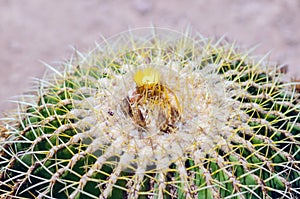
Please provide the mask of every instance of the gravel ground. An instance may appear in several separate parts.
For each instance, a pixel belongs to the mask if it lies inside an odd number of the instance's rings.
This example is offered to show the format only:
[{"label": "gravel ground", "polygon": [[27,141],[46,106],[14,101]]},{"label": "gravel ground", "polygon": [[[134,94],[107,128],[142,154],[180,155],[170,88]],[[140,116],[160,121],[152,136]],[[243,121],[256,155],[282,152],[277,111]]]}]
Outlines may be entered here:
[{"label": "gravel ground", "polygon": [[195,30],[206,36],[215,36],[219,37],[225,35],[228,39],[246,47],[250,47],[261,44],[255,53],[262,54],[272,51],[270,59],[275,60],[280,64],[285,63],[289,65],[288,74],[293,77],[300,76],[300,65],[298,64],[300,52],[300,0],[184,0],[76,0],[23,0],[0,0],[0,113],[16,107],[15,105],[6,101],[29,89],[32,84],[32,77],[41,78],[45,68],[40,60],[50,64],[69,58],[73,52],[71,46],[83,52],[87,52],[102,35],[108,37],[130,28],[153,26],[165,27],[183,31],[189,25]]}]

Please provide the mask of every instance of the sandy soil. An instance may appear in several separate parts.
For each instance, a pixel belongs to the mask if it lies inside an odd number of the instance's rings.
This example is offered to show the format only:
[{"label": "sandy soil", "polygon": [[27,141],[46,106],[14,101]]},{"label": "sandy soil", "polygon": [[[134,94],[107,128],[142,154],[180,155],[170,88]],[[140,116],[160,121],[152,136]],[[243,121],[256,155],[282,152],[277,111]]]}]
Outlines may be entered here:
[{"label": "sandy soil", "polygon": [[272,49],[271,59],[290,65],[289,75],[299,76],[300,72],[299,58],[300,52],[300,0],[183,0],[55,0],[28,0],[24,1],[16,0],[0,0],[0,113],[15,107],[6,101],[29,89],[32,82],[31,77],[41,77],[45,68],[40,60],[50,64],[69,58],[72,53],[71,45],[83,52],[87,52],[102,35],[108,37],[130,28],[150,26],[151,25],[181,30],[189,25],[195,30],[207,36],[219,36],[226,35],[231,41],[235,41],[239,44],[249,47],[260,44],[257,53],[265,54]]}]

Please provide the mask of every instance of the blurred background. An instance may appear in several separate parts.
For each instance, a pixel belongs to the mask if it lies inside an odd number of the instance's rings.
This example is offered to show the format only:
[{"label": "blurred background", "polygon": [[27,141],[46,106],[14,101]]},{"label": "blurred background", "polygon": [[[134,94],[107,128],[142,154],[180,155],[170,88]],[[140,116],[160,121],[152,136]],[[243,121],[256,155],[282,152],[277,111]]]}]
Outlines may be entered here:
[{"label": "blurred background", "polygon": [[225,35],[228,39],[246,47],[250,47],[261,44],[255,53],[265,54],[271,50],[270,59],[289,66],[288,74],[293,77],[300,77],[300,66],[299,62],[300,52],[300,0],[187,0],[55,0],[0,0],[0,114],[16,106],[7,101],[31,88],[32,82],[31,77],[41,78],[45,69],[40,60],[50,64],[68,59],[73,52],[71,45],[83,53],[94,47],[94,42],[100,40],[101,36],[109,37],[130,28],[154,26],[165,27],[183,31],[189,25],[196,31],[206,36],[215,36],[220,37]]}]

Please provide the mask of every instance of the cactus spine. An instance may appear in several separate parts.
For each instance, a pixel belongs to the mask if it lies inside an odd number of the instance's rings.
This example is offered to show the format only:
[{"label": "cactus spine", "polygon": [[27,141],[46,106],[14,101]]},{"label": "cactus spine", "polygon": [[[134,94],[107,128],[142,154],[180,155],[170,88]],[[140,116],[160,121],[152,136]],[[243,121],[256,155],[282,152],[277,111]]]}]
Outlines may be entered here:
[{"label": "cactus spine", "polygon": [[77,52],[77,58],[66,63],[60,68],[52,68],[37,84],[37,89],[19,102],[19,109],[15,117],[2,119],[6,127],[5,138],[0,141],[0,193],[3,198],[69,198],[73,199],[86,198],[198,198],[245,198],[300,198],[300,117],[299,94],[292,83],[284,83],[279,69],[263,59],[257,60],[239,48],[222,40],[216,42],[200,35],[192,36],[188,33],[182,33],[161,29],[132,30],[99,44],[93,51],[86,55]]}]

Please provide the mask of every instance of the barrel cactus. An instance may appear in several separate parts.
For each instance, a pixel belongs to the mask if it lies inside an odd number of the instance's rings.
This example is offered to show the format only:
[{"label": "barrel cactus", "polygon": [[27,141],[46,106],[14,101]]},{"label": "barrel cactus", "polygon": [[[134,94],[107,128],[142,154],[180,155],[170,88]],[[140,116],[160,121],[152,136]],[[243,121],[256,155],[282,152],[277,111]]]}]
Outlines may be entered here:
[{"label": "barrel cactus", "polygon": [[1,198],[68,198],[72,199],[87,198],[137,198],[142,199],[195,198],[199,199],[238,198],[244,199],[265,198],[300,198],[300,116],[299,93],[296,87],[297,83],[283,81],[282,67],[268,61],[263,57],[259,59],[246,50],[232,44],[223,39],[216,40],[188,31],[182,33],[164,29],[150,28],[132,30],[97,44],[94,50],[87,54],[76,52],[72,58],[61,65],[54,67],[50,66],[44,77],[37,81],[34,89],[23,96],[18,102],[18,110],[1,119],[3,124],[0,143],[0,190]]}]

